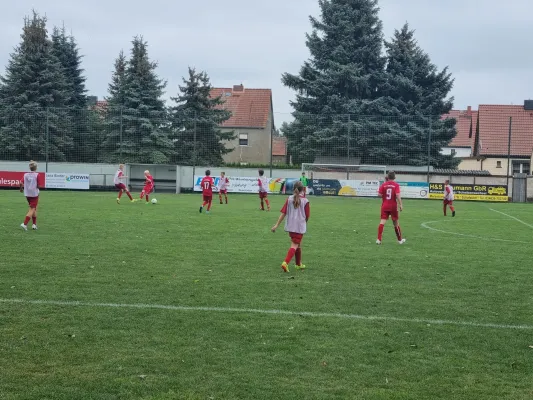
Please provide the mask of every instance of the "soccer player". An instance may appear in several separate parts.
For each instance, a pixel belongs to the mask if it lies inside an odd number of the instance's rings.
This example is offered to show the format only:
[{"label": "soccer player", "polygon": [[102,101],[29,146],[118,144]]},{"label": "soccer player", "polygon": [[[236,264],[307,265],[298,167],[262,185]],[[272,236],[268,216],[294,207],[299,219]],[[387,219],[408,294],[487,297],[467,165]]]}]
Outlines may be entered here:
[{"label": "soccer player", "polygon": [[145,172],[144,170],[145,180],[146,178],[145,183],[143,189],[140,194],[140,199],[143,199],[144,196],[146,196],[146,204],[149,204],[149,195],[153,192],[154,188],[154,180],[152,176],[149,171],[150,170],[146,170]]},{"label": "soccer player", "polygon": [[301,243],[306,230],[307,223],[310,217],[310,207],[309,202],[304,196],[304,185],[299,181],[294,184],[294,194],[288,198],[281,210],[281,214],[276,224],[270,229],[274,233],[283,220],[286,218],[285,225],[285,231],[288,232],[291,239],[291,245],[286,257],[281,266],[284,272],[289,272],[289,264],[293,257],[296,256],[296,270],[302,270],[306,268],[302,263],[302,258]]},{"label": "soccer player", "polygon": [[223,204],[222,195],[226,196],[225,197],[225,204],[228,204],[227,189],[229,182],[228,178],[225,176],[225,172],[221,172],[221,175],[218,184],[218,188],[220,204]]},{"label": "soccer player", "polygon": [[210,170],[205,170],[205,177],[201,180],[201,185],[203,197],[203,204],[199,207],[199,212],[202,213],[204,207],[207,205],[206,213],[209,213],[211,208],[212,202],[212,191],[214,184],[213,178],[209,176],[211,174]]},{"label": "soccer player", "polygon": [[387,181],[382,184],[378,190],[378,194],[382,199],[381,214],[381,218],[378,230],[378,237],[376,242],[379,246],[382,242],[382,236],[385,224],[391,216],[397,238],[399,244],[403,244],[406,240],[402,238],[401,229],[398,222],[399,215],[398,214],[398,207],[401,212],[403,209],[402,201],[400,193],[400,186],[394,181],[396,177],[394,172],[390,171],[387,175]]},{"label": "soccer player", "polygon": [[451,185],[449,180],[445,180],[444,192],[443,209],[444,216],[448,215],[447,214],[447,206],[450,206],[449,207],[452,212],[452,217],[455,217],[455,209],[453,205],[454,195],[453,189]]},{"label": "soccer player", "polygon": [[268,211],[270,211],[270,204],[268,198],[268,181],[266,177],[264,177],[264,170],[260,170],[258,171],[259,175],[258,181],[259,191],[259,195],[261,206],[260,210],[264,211],[265,210],[264,205],[264,203],[266,203]]},{"label": "soccer player", "polygon": [[29,209],[25,217],[24,222],[20,225],[23,230],[27,231],[27,226],[31,218],[32,220],[32,230],[38,230],[36,223],[37,217],[37,208],[39,197],[38,178],[37,167],[37,163],[33,161],[30,161],[29,166],[30,172],[24,174],[23,180],[20,186],[20,191],[23,192],[27,200],[29,207]]},{"label": "soccer player", "polygon": [[119,164],[119,168],[115,174],[114,179],[115,188],[119,189],[119,193],[117,199],[117,204],[120,204],[120,200],[124,191],[126,193],[132,203],[134,201],[129,191],[126,186],[122,181],[128,177],[124,175],[124,164]]},{"label": "soccer player", "polygon": [[308,180],[306,176],[305,172],[302,172],[302,176],[300,177],[300,181],[302,184],[304,189],[303,190],[303,197],[305,197],[307,192],[308,182]]}]

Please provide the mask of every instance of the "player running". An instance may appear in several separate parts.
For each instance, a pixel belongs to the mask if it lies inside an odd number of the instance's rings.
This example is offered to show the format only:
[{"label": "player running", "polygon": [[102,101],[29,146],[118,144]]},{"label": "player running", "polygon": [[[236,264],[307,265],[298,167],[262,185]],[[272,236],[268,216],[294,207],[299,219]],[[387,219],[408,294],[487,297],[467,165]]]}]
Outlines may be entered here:
[{"label": "player running", "polygon": [[225,172],[221,172],[221,175],[218,184],[218,188],[220,204],[223,204],[222,195],[224,195],[225,199],[225,204],[229,204],[228,203],[227,189],[229,185],[229,181],[227,177],[225,176]]},{"label": "player running", "polygon": [[203,204],[199,207],[199,212],[202,213],[204,207],[207,205],[206,215],[210,212],[212,202],[212,192],[214,184],[213,178],[209,176],[211,174],[210,170],[205,170],[205,177],[202,179],[201,184],[203,199]]},{"label": "player running", "polygon": [[289,264],[293,257],[296,256],[296,270],[302,270],[306,268],[302,263],[302,259],[301,242],[306,231],[306,227],[310,216],[310,207],[309,202],[304,196],[304,185],[299,181],[294,184],[294,194],[288,198],[281,210],[281,214],[276,224],[270,229],[274,233],[286,216],[285,227],[285,231],[288,232],[291,239],[291,246],[284,261],[281,266],[284,272],[289,272]]},{"label": "player running", "polygon": [[146,170],[145,172],[144,170],[145,180],[146,178],[145,183],[143,189],[140,194],[140,199],[143,199],[144,196],[146,196],[146,204],[150,204],[149,201],[149,195],[153,192],[154,188],[154,180],[152,176],[149,171],[150,170]]},{"label": "player running", "polygon": [[302,184],[304,189],[303,190],[303,197],[305,197],[307,192],[308,182],[308,180],[306,176],[305,172],[302,172],[302,175],[299,180]]},{"label": "player running", "polygon": [[260,170],[258,171],[259,175],[258,181],[259,191],[259,195],[261,206],[260,210],[264,211],[265,210],[264,205],[265,202],[267,206],[267,210],[270,211],[270,203],[268,199],[268,181],[266,177],[264,177],[264,170]]},{"label": "player running", "polygon": [[24,222],[20,225],[23,230],[27,231],[27,226],[31,218],[32,220],[32,230],[38,230],[36,223],[37,219],[37,209],[39,197],[39,187],[37,168],[37,163],[33,161],[30,161],[29,166],[30,172],[24,174],[23,180],[20,186],[20,191],[23,192],[27,200],[29,207],[29,209],[25,217]]},{"label": "player running", "polygon": [[378,230],[378,237],[375,243],[379,245],[382,243],[382,236],[385,224],[390,217],[391,217],[399,245],[407,242],[402,237],[401,229],[398,222],[399,215],[398,214],[398,207],[401,212],[403,209],[402,201],[400,193],[400,186],[394,181],[396,177],[394,172],[390,171],[387,175],[387,181],[382,184],[378,190],[378,194],[382,199],[381,214],[381,218]]},{"label": "player running", "polygon": [[453,205],[454,195],[453,188],[450,184],[450,180],[445,180],[444,192],[443,207],[443,212],[445,217],[447,214],[447,206],[450,206],[449,207],[452,212],[452,217],[455,217],[455,209]]},{"label": "player running", "polygon": [[114,179],[115,188],[119,189],[119,193],[117,199],[117,204],[120,204],[120,200],[122,196],[123,192],[125,192],[129,198],[131,202],[135,202],[134,201],[128,189],[124,183],[122,181],[128,177],[124,175],[124,164],[119,164],[119,168],[115,174]]}]

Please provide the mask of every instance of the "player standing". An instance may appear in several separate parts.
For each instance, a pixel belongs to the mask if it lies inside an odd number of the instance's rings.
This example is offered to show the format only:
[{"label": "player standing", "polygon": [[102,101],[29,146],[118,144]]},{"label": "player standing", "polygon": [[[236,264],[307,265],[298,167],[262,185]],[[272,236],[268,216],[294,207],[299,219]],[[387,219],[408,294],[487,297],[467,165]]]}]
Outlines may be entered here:
[{"label": "player standing", "polygon": [[403,209],[402,201],[400,193],[400,186],[394,181],[396,177],[394,172],[390,171],[387,175],[387,180],[379,187],[378,194],[382,199],[381,214],[381,218],[378,230],[378,237],[376,243],[381,245],[382,241],[382,236],[385,224],[391,216],[397,238],[399,244],[403,244],[406,240],[402,238],[401,229],[398,222],[399,215],[398,214],[398,207],[401,212]]},{"label": "player standing", "polygon": [[450,184],[450,180],[445,180],[444,190],[443,211],[445,217],[447,214],[447,206],[450,206],[449,207],[452,212],[452,217],[455,217],[455,209],[453,205],[454,195],[453,188]]},{"label": "player standing", "polygon": [[301,242],[306,231],[306,227],[310,216],[310,207],[309,202],[304,196],[304,185],[300,182],[295,182],[293,195],[288,198],[281,210],[281,214],[277,222],[272,228],[272,232],[275,232],[283,220],[286,218],[285,227],[285,231],[288,232],[291,239],[291,246],[281,267],[285,272],[289,272],[289,264],[293,257],[296,256],[296,269],[301,270],[305,269],[305,265],[302,264]]},{"label": "player standing", "polygon": [[204,207],[207,205],[206,213],[209,213],[211,208],[212,202],[212,191],[214,184],[213,178],[210,175],[210,170],[205,170],[205,177],[202,179],[201,184],[203,199],[203,204],[199,207],[199,212],[202,213]]},{"label": "player standing", "polygon": [[225,204],[228,204],[227,187],[228,189],[229,182],[228,178],[225,176],[225,172],[221,172],[221,175],[218,184],[218,188],[220,204],[223,204],[222,195],[226,196],[225,197]]},{"label": "player standing", "polygon": [[24,221],[21,225],[21,228],[27,231],[27,225],[32,218],[32,230],[38,230],[36,223],[37,217],[37,208],[39,197],[38,179],[39,175],[36,171],[37,169],[37,163],[33,161],[30,161],[29,166],[30,172],[24,174],[23,181],[21,182],[20,191],[23,192],[27,200],[29,207],[29,209],[25,217]]},{"label": "player standing", "polygon": [[261,210],[263,211],[265,210],[264,205],[264,203],[266,203],[268,211],[270,211],[270,204],[268,198],[268,181],[266,177],[264,177],[264,170],[260,170],[258,171],[259,175],[258,183],[259,189],[259,195],[261,206]]},{"label": "player standing", "polygon": [[150,170],[146,170],[145,172],[144,170],[145,180],[146,178],[145,183],[143,189],[140,194],[140,199],[142,199],[145,195],[146,197],[146,204],[149,204],[149,195],[153,192],[154,188],[154,180],[152,176],[149,171]]},{"label": "player standing", "polygon": [[117,199],[117,204],[120,204],[120,200],[123,193],[123,192],[127,192],[126,193],[132,203],[134,201],[129,191],[126,186],[123,182],[123,178],[124,179],[128,177],[124,175],[124,164],[119,164],[119,168],[115,174],[114,179],[115,188],[119,189],[119,193]]},{"label": "player standing", "polygon": [[305,197],[307,192],[308,182],[308,180],[306,176],[305,172],[302,172],[302,176],[300,177],[300,181],[302,184],[304,189],[303,190],[303,197]]}]

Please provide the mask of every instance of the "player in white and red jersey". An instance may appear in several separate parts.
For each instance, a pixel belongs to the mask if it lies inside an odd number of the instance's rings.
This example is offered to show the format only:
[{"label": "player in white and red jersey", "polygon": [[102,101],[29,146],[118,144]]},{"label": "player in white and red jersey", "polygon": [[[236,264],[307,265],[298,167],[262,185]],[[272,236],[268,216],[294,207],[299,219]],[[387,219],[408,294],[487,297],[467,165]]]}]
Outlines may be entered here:
[{"label": "player in white and red jersey", "polygon": [[132,203],[134,201],[128,189],[124,183],[125,182],[122,181],[128,177],[124,174],[124,164],[119,164],[119,168],[115,174],[114,179],[115,189],[116,187],[119,191],[117,199],[117,203],[120,204],[120,200],[123,193],[124,192],[126,193]]},{"label": "player in white and red jersey", "polygon": [[39,188],[40,184],[39,179],[39,174],[36,172],[37,168],[37,163],[33,161],[30,161],[29,166],[30,172],[24,174],[23,180],[20,186],[20,191],[23,192],[27,200],[29,207],[29,209],[21,226],[27,232],[27,226],[31,218],[32,220],[32,229],[37,231],[37,224],[36,226],[37,216],[37,209],[39,197]]},{"label": "player in white and red jersey", "polygon": [[258,171],[259,175],[258,181],[259,191],[259,195],[261,206],[260,210],[264,211],[265,210],[264,205],[265,202],[267,206],[267,210],[270,211],[270,203],[268,199],[268,181],[266,177],[264,177],[264,170],[260,170]]},{"label": "player in white and red jersey", "polygon": [[449,180],[445,180],[444,190],[443,205],[443,212],[445,217],[447,214],[447,209],[448,205],[449,207],[452,212],[452,217],[455,217],[455,209],[453,205],[454,197],[453,187],[450,185],[450,181]]},{"label": "player in white and red jersey", "polygon": [[381,214],[381,218],[378,230],[378,237],[376,241],[377,245],[382,243],[382,236],[385,224],[391,216],[397,238],[399,244],[403,244],[406,240],[402,238],[401,228],[400,228],[398,220],[399,219],[398,208],[401,212],[403,208],[400,192],[400,186],[394,181],[396,177],[394,172],[390,171],[387,175],[387,180],[379,187],[378,194],[382,199]]},{"label": "player in white and red jersey", "polygon": [[220,176],[218,184],[218,188],[220,204],[223,204],[222,195],[224,195],[225,199],[225,204],[228,204],[228,200],[227,191],[229,185],[229,181],[227,177],[225,176],[225,172],[221,172],[221,176]]},{"label": "player in white and red jersey", "polygon": [[146,170],[145,172],[144,170],[145,179],[145,183],[143,189],[140,194],[140,199],[142,199],[145,195],[146,197],[146,204],[149,204],[149,195],[153,192],[154,188],[154,180],[152,176],[149,171],[150,170]]},{"label": "player in white and red jersey", "polygon": [[198,212],[202,213],[204,207],[207,205],[206,213],[208,214],[210,211],[212,203],[212,192],[214,185],[213,179],[210,175],[210,170],[205,170],[205,176],[202,180],[200,184],[202,189],[203,202]]},{"label": "player in white and red jersey", "polygon": [[305,196],[304,186],[301,181],[295,182],[293,195],[288,198],[281,210],[281,214],[277,222],[272,228],[272,232],[275,232],[283,220],[286,218],[285,227],[285,231],[288,232],[291,239],[291,246],[281,266],[284,272],[289,272],[289,264],[293,257],[296,256],[296,269],[301,270],[305,269],[305,265],[302,264],[302,259],[301,244],[303,237],[306,232],[307,223],[310,217],[310,208],[309,201]]}]

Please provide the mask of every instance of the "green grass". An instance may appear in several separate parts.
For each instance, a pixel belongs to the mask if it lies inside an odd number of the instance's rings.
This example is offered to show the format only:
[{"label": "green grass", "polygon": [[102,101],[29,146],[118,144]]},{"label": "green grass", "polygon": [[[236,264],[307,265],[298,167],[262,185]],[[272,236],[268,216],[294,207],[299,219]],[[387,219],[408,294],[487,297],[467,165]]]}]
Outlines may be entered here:
[{"label": "green grass", "polygon": [[[18,227],[26,211],[25,199],[16,192],[0,192],[0,399],[420,399],[533,399],[533,328],[533,304],[531,227],[490,209],[501,211],[533,226],[531,205],[457,202],[457,218],[442,218],[440,201],[406,201],[401,223],[407,244],[398,246],[391,225],[386,227],[383,246],[374,245],[380,208],[375,199],[311,198],[312,216],[303,244],[304,272],[282,273],[279,267],[290,243],[285,232],[270,233],[279,212],[259,212],[256,195],[231,196],[229,206],[214,204],[211,215],[198,214],[200,195],[157,195],[159,205],[115,203],[113,193],[42,192],[39,208],[39,231],[24,232]],[[213,310],[113,307],[4,301],[8,299],[227,308],[295,311],[295,315]],[[297,312],[336,313],[383,317],[377,320],[303,314]],[[499,325],[495,327],[431,323],[428,319]],[[272,196],[273,210],[279,210],[285,198]],[[420,225],[430,221],[438,221],[427,226],[446,232],[438,232]],[[523,330],[504,325],[527,325]]]}]

